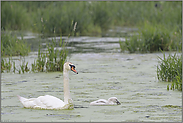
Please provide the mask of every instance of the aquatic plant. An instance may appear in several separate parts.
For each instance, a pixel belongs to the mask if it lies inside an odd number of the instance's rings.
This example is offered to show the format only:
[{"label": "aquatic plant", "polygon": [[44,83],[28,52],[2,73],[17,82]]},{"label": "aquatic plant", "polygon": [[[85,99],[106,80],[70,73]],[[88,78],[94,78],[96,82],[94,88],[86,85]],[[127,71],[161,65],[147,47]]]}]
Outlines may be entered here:
[{"label": "aquatic plant", "polygon": [[137,36],[136,35],[132,37],[131,37],[129,41],[126,36],[125,41],[126,42],[123,42],[119,40],[119,41],[121,52],[123,52],[127,50],[128,51],[131,53],[136,53],[134,52],[138,51],[139,47],[139,44]]},{"label": "aquatic plant", "polygon": [[22,63],[20,65],[20,69],[18,70],[20,75],[21,71],[24,75],[24,73],[29,71],[30,69],[28,67],[28,62],[25,62],[25,58]]},{"label": "aquatic plant", "polygon": [[17,2],[12,1],[4,2],[6,1],[2,2],[1,3],[1,29],[4,30],[22,30],[29,29],[30,25],[29,24],[31,19],[29,15],[27,13],[27,9],[23,6]]},{"label": "aquatic plant", "polygon": [[14,30],[26,29],[30,31],[35,31],[39,33],[43,33],[49,35],[55,34],[60,35],[68,35],[68,34],[72,28],[70,25],[71,20],[74,20],[74,22],[78,22],[78,26],[75,32],[74,36],[83,35],[97,35],[99,32],[101,37],[103,32],[107,30],[113,26],[125,26],[132,27],[136,26],[141,25],[143,26],[145,21],[149,21],[151,23],[165,26],[171,30],[175,28],[182,29],[182,1],[152,1],[148,2],[136,1],[90,1],[72,1],[74,2],[66,1],[25,1],[21,2],[17,1],[1,1],[2,12],[1,10],[2,20],[1,29],[5,29]]},{"label": "aquatic plant", "polygon": [[4,58],[1,59],[1,71],[2,73],[5,72],[9,73],[10,72],[16,73],[17,70],[19,74],[24,73],[30,71],[30,68],[28,66],[28,62],[25,62],[25,58],[24,60],[20,59],[19,62],[21,62],[18,68],[17,66],[16,68],[15,61],[12,60],[12,57],[10,57],[9,56],[8,61]]},{"label": "aquatic plant", "polygon": [[[24,74],[24,70],[27,71],[28,69],[29,68],[23,69],[27,66],[25,65],[26,66],[22,65],[24,64],[20,65],[20,67],[22,69],[18,70],[17,69],[15,65],[15,63],[12,59],[12,56],[24,56],[28,55],[28,54],[30,51],[30,46],[28,46],[26,41],[23,39],[21,40],[19,39],[15,36],[14,36],[10,33],[1,32],[2,36],[1,34],[1,58],[2,56],[1,61],[1,72],[11,72],[11,71],[13,65],[13,71],[15,74],[16,70],[20,72],[21,74],[21,70]],[[9,61],[7,62],[5,57],[8,56],[9,56]]]},{"label": "aquatic plant", "polygon": [[[67,50],[65,47],[66,43],[63,41],[61,37],[60,36],[60,41],[56,42],[58,41],[56,39],[52,39],[52,42],[46,45],[47,48],[45,52],[45,50],[41,50],[42,48],[40,44],[38,52],[38,57],[36,61],[35,60],[33,64],[32,65],[32,71],[34,72],[38,71],[36,72],[42,72],[46,71],[48,72],[59,71],[63,71],[63,64],[65,63],[68,51]],[[57,47],[58,45],[60,49],[55,48]]]},{"label": "aquatic plant", "polygon": [[[48,71],[46,72],[61,71],[62,73],[63,69],[63,66],[66,60],[68,54],[68,50],[65,47],[67,43],[68,42],[63,41],[62,38],[63,37],[60,37],[60,41],[57,41],[56,38],[53,38],[51,43],[48,43],[46,46],[47,50],[45,51],[41,51],[41,45],[39,45],[38,56],[38,58],[36,62],[34,60],[34,64],[32,64],[33,71],[37,70],[39,72]],[[71,35],[73,36],[76,29],[77,23],[77,22],[74,23],[73,19],[70,26],[74,28],[69,32],[68,37],[68,39]],[[61,49],[58,49],[59,48]]]},{"label": "aquatic plant", "polygon": [[157,74],[158,80],[162,81],[171,82],[170,86],[168,83],[167,88],[167,90],[172,89],[170,90],[175,89],[183,91],[182,90],[182,56],[183,55],[179,56],[175,53],[174,55],[170,55],[169,53],[169,55],[166,59],[165,54],[164,52],[163,57],[164,58],[158,57],[159,61],[159,65],[157,67]]},{"label": "aquatic plant", "polygon": [[138,35],[133,35],[128,41],[126,37],[126,39],[125,42],[123,42],[119,41],[120,47],[122,52],[126,50],[127,50],[131,53],[139,52],[141,53],[145,53],[149,52],[151,53],[157,51],[169,51],[171,50],[178,51],[182,50],[182,47],[179,45],[182,45],[182,41],[181,30],[177,31],[176,30],[171,30],[161,25],[159,25],[155,24],[155,25],[148,22],[146,22],[143,27],[139,28]]},{"label": "aquatic plant", "polygon": [[12,34],[10,33],[1,32],[1,54],[2,58],[4,56],[17,56],[19,55],[24,56],[28,55],[28,54],[30,51],[30,45],[29,47],[27,43],[23,38],[22,40],[18,39],[17,38],[16,36],[12,36]]},{"label": "aquatic plant", "polygon": [[36,63],[34,60],[34,64],[31,65],[37,67],[35,68],[37,69],[33,68],[33,71],[37,70],[37,71],[41,72],[39,71],[43,72],[44,71],[44,67],[46,62],[46,55],[42,53],[44,52],[41,52],[41,45],[39,45],[38,56],[38,60],[37,58]]},{"label": "aquatic plant", "polygon": [[6,59],[1,58],[1,70],[2,74],[4,71],[9,72],[10,72],[12,66],[11,62],[11,58],[10,57],[8,62]]},{"label": "aquatic plant", "polygon": [[[36,72],[41,72],[48,71],[46,72],[55,71],[63,71],[63,65],[65,62],[67,57],[68,51],[65,47],[67,43],[61,39],[63,38],[61,37],[60,36],[60,41],[57,41],[56,38],[52,39],[52,41],[46,45],[46,50],[42,50],[42,46],[40,45],[39,44],[38,56],[37,60],[32,64],[31,63],[32,68],[31,70],[28,66],[28,62],[25,62],[25,58],[23,55],[23,61],[22,59],[18,60],[21,62],[20,65],[19,69],[17,69],[15,65],[15,61],[12,61],[9,57],[9,62],[6,62],[6,59],[0,59],[2,60],[1,65],[1,71],[4,72],[4,70],[7,70],[7,72],[10,72],[12,64],[13,62],[13,70],[14,74],[17,70],[19,74],[24,73],[29,71]],[[68,38],[72,35],[74,34],[77,24],[77,22],[75,23],[72,21],[71,25],[75,25],[73,27],[74,29],[69,33]],[[20,53],[19,55],[21,55]]]},{"label": "aquatic plant", "polygon": [[32,68],[31,66],[32,69],[31,70],[32,72],[36,72],[37,67],[36,66],[36,62],[35,59],[33,64],[31,64]]}]

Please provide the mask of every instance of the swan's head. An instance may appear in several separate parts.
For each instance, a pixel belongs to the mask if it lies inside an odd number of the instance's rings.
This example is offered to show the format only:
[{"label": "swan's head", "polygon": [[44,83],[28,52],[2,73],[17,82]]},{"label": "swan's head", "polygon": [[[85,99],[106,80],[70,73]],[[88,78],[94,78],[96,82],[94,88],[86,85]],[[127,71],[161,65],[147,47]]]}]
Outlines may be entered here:
[{"label": "swan's head", "polygon": [[117,98],[115,97],[111,97],[108,99],[108,103],[109,102],[119,105],[121,104]]},{"label": "swan's head", "polygon": [[69,71],[70,70],[76,73],[77,75],[78,73],[75,69],[75,65],[70,62],[66,62],[64,65],[64,69]]}]

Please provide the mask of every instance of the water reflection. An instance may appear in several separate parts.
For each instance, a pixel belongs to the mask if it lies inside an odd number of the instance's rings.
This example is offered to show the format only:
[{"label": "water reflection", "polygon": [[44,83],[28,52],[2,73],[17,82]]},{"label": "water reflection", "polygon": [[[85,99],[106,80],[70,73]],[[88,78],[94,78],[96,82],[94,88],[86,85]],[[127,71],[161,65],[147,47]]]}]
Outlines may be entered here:
[{"label": "water reflection", "polygon": [[[104,36],[108,36],[106,37],[90,37],[86,36],[74,37],[69,37],[69,38],[66,36],[60,37],[56,37],[40,38],[40,36],[38,36],[32,33],[26,33],[24,37],[23,38],[27,40],[28,43],[31,47],[31,51],[37,51],[39,47],[38,43],[42,45],[42,48],[46,48],[46,44],[52,42],[52,40],[60,41],[60,39],[61,39],[66,42],[67,42],[67,49],[69,49],[69,53],[93,53],[91,52],[96,53],[105,52],[109,53],[114,52],[112,53],[118,52],[120,51],[119,46],[119,41],[125,41],[125,37],[128,37],[134,34],[134,32],[138,32],[136,28],[126,28],[116,27],[106,32]],[[20,35],[18,38],[22,38]]]},{"label": "water reflection", "polygon": [[[120,50],[119,44],[119,40],[121,41],[125,41],[125,38],[115,38],[111,37],[107,38],[93,37],[72,37],[68,39],[69,38],[62,37],[62,40],[66,42],[67,42],[66,48],[69,50],[69,53],[99,53],[104,52],[108,53],[115,52],[119,52]],[[53,38],[43,39],[27,39],[28,44],[31,46],[31,51],[38,51],[39,47],[39,45],[37,44],[41,44],[43,49],[46,48],[46,44],[52,42],[52,39],[56,39],[57,42],[60,41],[60,37],[51,37]],[[59,48],[58,44],[57,47],[58,48]]]}]

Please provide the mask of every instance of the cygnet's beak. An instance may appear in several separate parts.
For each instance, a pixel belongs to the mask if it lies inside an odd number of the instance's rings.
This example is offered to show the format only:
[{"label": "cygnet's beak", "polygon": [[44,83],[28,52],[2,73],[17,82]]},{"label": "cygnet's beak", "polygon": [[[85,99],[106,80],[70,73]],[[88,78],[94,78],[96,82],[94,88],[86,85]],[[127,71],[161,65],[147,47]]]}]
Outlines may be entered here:
[{"label": "cygnet's beak", "polygon": [[117,99],[116,101],[117,105],[121,105],[121,104]]},{"label": "cygnet's beak", "polygon": [[78,73],[73,66],[72,68],[71,66],[71,70],[77,74],[78,74]]}]

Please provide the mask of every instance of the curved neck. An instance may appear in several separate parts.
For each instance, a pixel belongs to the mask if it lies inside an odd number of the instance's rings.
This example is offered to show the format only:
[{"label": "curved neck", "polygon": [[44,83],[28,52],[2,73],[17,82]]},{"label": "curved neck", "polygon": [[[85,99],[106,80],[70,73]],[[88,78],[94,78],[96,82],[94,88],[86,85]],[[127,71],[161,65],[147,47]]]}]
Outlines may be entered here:
[{"label": "curved neck", "polygon": [[69,84],[69,71],[68,71],[64,69],[63,73],[64,79],[64,103],[67,104],[68,104],[68,99],[71,99],[70,95]]}]

